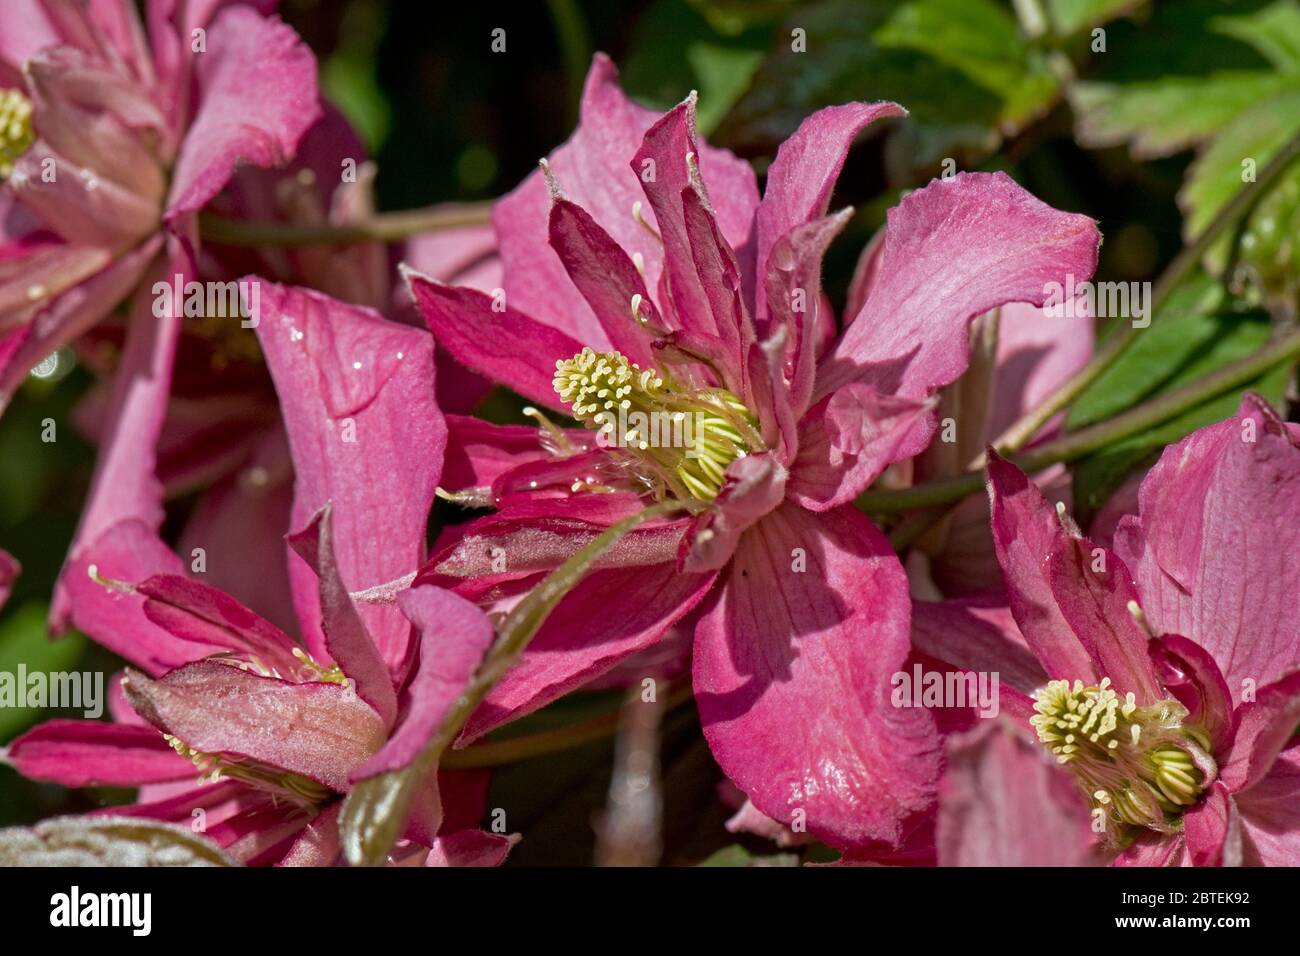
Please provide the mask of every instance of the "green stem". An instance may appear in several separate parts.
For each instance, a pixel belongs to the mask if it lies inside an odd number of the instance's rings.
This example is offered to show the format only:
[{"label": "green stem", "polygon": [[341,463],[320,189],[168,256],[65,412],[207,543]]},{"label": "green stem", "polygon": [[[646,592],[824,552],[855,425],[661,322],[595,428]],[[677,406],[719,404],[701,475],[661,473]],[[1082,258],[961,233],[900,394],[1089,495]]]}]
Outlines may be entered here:
[{"label": "green stem", "polygon": [[419,234],[489,223],[492,203],[480,202],[376,214],[360,222],[335,225],[331,224],[309,225],[272,221],[237,220],[206,213],[200,215],[200,234],[208,242],[234,246],[265,246],[297,247],[319,245],[340,245],[370,242],[396,242]]},{"label": "green stem", "polygon": [[[1204,255],[1224,231],[1247,213],[1280,177],[1300,154],[1300,134],[1296,134],[1258,175],[1257,180],[1237,192],[1229,203],[1222,207],[1203,231],[1172,260],[1156,281],[1151,296],[1150,315],[1156,316],[1175,289],[1197,265]],[[1139,329],[1129,323],[1107,338],[1087,364],[1036,407],[1006,429],[992,444],[1000,453],[1009,454],[1025,446],[1050,419],[1067,407],[1107,370],[1133,342]],[[976,460],[974,466],[982,466],[982,460]]]},{"label": "green stem", "polygon": [[[1054,464],[1070,462],[1162,423],[1221,394],[1251,381],[1276,366],[1300,355],[1300,332],[1293,332],[1246,357],[1223,366],[1205,377],[1163,394],[1115,417],[1057,438],[1011,459],[1024,470],[1032,474]],[[985,483],[982,469],[938,481],[898,490],[867,491],[856,499],[857,506],[868,513],[885,514],[943,505],[980,491]]]}]

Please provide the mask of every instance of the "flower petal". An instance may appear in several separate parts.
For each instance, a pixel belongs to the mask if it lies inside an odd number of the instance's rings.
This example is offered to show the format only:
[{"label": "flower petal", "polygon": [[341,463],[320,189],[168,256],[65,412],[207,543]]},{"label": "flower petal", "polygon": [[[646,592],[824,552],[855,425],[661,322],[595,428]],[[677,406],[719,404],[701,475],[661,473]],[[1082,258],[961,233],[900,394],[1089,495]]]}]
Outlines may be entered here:
[{"label": "flower petal", "polygon": [[1001,172],[992,174],[962,173],[915,191],[889,212],[880,270],[861,314],[853,318],[835,349],[819,369],[815,400],[852,381],[865,381],[884,393],[919,399],[956,379],[965,369],[968,358],[968,323],[973,317],[1009,302],[1044,303],[1047,283],[1088,279],[1095,269],[1100,238],[1095,222],[1085,216],[1060,212],[1044,204]]},{"label": "flower petal", "polygon": [[419,633],[419,662],[405,696],[405,717],[382,749],[353,774],[354,780],[404,768],[419,754],[437,731],[470,680],[495,636],[493,629],[485,615],[474,605],[446,590],[428,585],[410,589],[399,594],[398,605]]},{"label": "flower petal", "polygon": [[[327,501],[332,504],[333,546],[340,577],[350,592],[394,581],[418,569],[424,557],[426,523],[442,465],[447,429],[434,400],[433,342],[425,331],[386,320],[368,309],[349,306],[319,294],[252,279],[260,284],[261,317],[256,330],[278,393],[296,472],[292,527],[301,528]],[[390,670],[396,671],[406,658],[410,625],[394,607],[364,606],[357,611]],[[295,556],[289,559],[295,602],[307,644],[313,654],[324,650],[317,580],[309,567]]]},{"label": "flower petal", "polygon": [[191,762],[178,754],[153,727],[127,726],[91,720],[51,720],[34,728],[13,741],[6,750],[0,748],[0,762],[8,763],[27,778],[54,782],[70,787],[103,786],[135,787],[143,784],[195,778],[197,772]]},{"label": "flower petal", "polygon": [[605,672],[629,656],[654,644],[704,597],[713,583],[714,574],[681,574],[671,562],[656,565],[592,571],[564,597],[529,644],[519,662],[499,682],[467,723],[460,742],[461,746],[501,724],[535,710]]},{"label": "flower petal", "polygon": [[1006,721],[998,721],[949,739],[947,746],[948,766],[940,786],[937,843],[939,865],[947,866],[1086,866],[1094,842],[1088,809],[1069,774],[1054,764],[1042,748],[1015,731]]},{"label": "flower petal", "polygon": [[801,810],[810,833],[837,846],[850,847],[880,839],[898,845],[906,832],[906,821],[932,803],[941,757],[932,719],[924,710],[890,708],[887,679],[907,658],[909,608],[906,575],[885,538],[854,508],[844,507],[813,516],[789,502],[754,526],[741,538],[717,603],[697,624],[694,667],[696,698],[707,740],[722,769],[765,815],[789,826]]},{"label": "flower petal", "polygon": [[1047,573],[1047,559],[1060,542],[1067,538],[1055,511],[1038,489],[1019,469],[991,451],[988,466],[992,532],[998,560],[1005,577],[1010,608],[1024,636],[1050,678],[1091,681],[1095,676],[1091,657],[1070,628],[1057,603]]},{"label": "flower petal", "polygon": [[157,729],[173,735],[198,752],[245,757],[316,780],[340,792],[347,790],[350,774],[383,746],[386,734],[381,718],[353,692],[340,684],[321,682],[296,684],[255,674],[214,661],[201,661],[176,669],[157,681],[130,671],[123,687],[134,708]]},{"label": "flower petal", "polygon": [[1300,723],[1300,670],[1295,670],[1282,679],[1259,689],[1255,699],[1244,704],[1238,709],[1236,730],[1231,749],[1220,769],[1220,779],[1231,792],[1246,791],[1261,781],[1269,772],[1279,754],[1293,738]]},{"label": "flower petal", "polygon": [[882,394],[868,384],[852,383],[841,388],[809,411],[800,424],[798,455],[791,466],[790,496],[809,510],[822,511],[850,502],[892,463],[912,456],[924,449],[933,433],[932,403]]},{"label": "flower petal", "polygon": [[290,27],[275,19],[264,18],[245,6],[238,6],[222,11],[207,30],[208,51],[197,59],[198,107],[176,158],[166,216],[169,222],[200,209],[226,185],[240,161],[263,167],[284,164],[293,156],[300,138],[319,117],[315,58]]},{"label": "flower petal", "polygon": [[1258,687],[1277,679],[1300,660],[1300,631],[1296,627],[1292,596],[1300,585],[1300,428],[1282,423],[1262,399],[1250,393],[1243,397],[1237,418],[1201,429],[1166,450],[1142,484],[1140,520],[1126,519],[1116,532],[1116,549],[1134,571],[1145,612],[1157,630],[1182,634],[1206,648],[1218,662],[1230,688],[1238,692],[1248,678]]},{"label": "flower petal", "polygon": [[1093,660],[1096,673],[1110,678],[1118,694],[1135,693],[1139,706],[1145,706],[1165,697],[1148,652],[1149,636],[1129,611],[1137,603],[1137,594],[1127,568],[1117,556],[1085,539],[1068,537],[1058,541],[1048,561],[1048,578],[1060,611]]},{"label": "flower petal", "polygon": [[492,298],[476,290],[447,286],[407,269],[402,270],[420,312],[438,344],[469,369],[507,386],[529,400],[564,413],[564,407],[553,387],[556,362],[569,359],[581,351],[582,345],[565,333],[536,321],[510,307],[498,310]]},{"label": "flower petal", "polygon": [[1189,710],[1187,722],[1203,728],[1209,736],[1214,754],[1218,755],[1231,742],[1234,723],[1233,700],[1219,668],[1211,655],[1200,645],[1180,635],[1164,635],[1148,643],[1148,650],[1162,686]]},{"label": "flower petal", "polygon": [[774,247],[794,229],[825,215],[835,184],[838,179],[850,147],[862,130],[879,118],[905,116],[907,111],[893,102],[851,103],[824,108],[807,117],[793,134],[781,144],[767,173],[763,199],[756,214],[756,261],[758,280],[756,319],[765,320],[772,306],[765,280],[774,266],[769,260]]},{"label": "flower petal", "polygon": [[331,505],[327,502],[311,519],[305,528],[287,537],[288,544],[311,568],[317,577],[321,622],[326,647],[331,657],[354,684],[358,695],[377,712],[389,729],[393,726],[397,715],[397,702],[393,679],[379,651],[366,629],[341,579],[333,544]]},{"label": "flower petal", "polygon": [[1243,862],[1247,865],[1300,866],[1300,747],[1293,746],[1281,755],[1264,778],[1249,790],[1235,796],[1241,819],[1243,835]]}]

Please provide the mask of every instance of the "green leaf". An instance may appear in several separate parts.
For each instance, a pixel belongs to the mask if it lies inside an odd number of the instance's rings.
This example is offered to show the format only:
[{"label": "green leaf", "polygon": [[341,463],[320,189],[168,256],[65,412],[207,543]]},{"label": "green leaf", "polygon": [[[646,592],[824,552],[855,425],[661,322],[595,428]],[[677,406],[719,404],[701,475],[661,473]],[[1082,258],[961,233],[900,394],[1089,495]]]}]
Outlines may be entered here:
[{"label": "green leaf", "polygon": [[1295,0],[1279,0],[1270,6],[1248,15],[1215,18],[1211,23],[1213,30],[1248,43],[1280,70],[1292,74],[1300,72],[1300,3]]},{"label": "green leaf", "polygon": [[1165,77],[1148,83],[1119,84],[1109,83],[1080,83],[1071,91],[1071,101],[1078,114],[1077,132],[1081,142],[1090,146],[1110,146],[1128,141],[1134,157],[1146,159],[1171,155],[1213,136],[1242,111],[1286,87],[1286,80],[1272,73],[1259,71],[1223,71],[1204,77]]},{"label": "green leaf", "polygon": [[[86,639],[80,633],[71,633],[57,640],[50,639],[46,622],[47,606],[39,602],[30,602],[7,614],[0,623],[0,673],[16,674],[21,663],[29,673],[39,672],[50,673],[70,670],[78,663],[86,647]],[[31,707],[0,707],[0,740],[6,740],[33,724],[40,717],[40,709]]]},{"label": "green leaf", "polygon": [[1196,236],[1231,197],[1245,186],[1243,161],[1252,159],[1256,173],[1300,130],[1300,84],[1259,102],[1248,108],[1223,128],[1212,144],[1195,162],[1179,195],[1179,201],[1185,212],[1184,236]]},{"label": "green leaf", "polygon": [[[801,8],[776,30],[773,45],[758,68],[752,85],[720,125],[716,139],[745,152],[772,152],[811,111],[852,100],[895,100],[910,109],[909,119],[897,123],[887,156],[892,180],[906,182],[950,156],[967,166],[981,161],[997,149],[1003,135],[1011,134],[1052,105],[1058,87],[1041,54],[1021,38],[1014,20],[1000,6],[985,0],[825,0]],[[795,50],[794,30],[801,30],[807,51]]]},{"label": "green leaf", "polygon": [[231,867],[240,865],[213,844],[182,826],[127,817],[63,817],[48,820],[31,827],[17,827],[0,830],[0,866],[69,867]]},{"label": "green leaf", "polygon": [[1003,120],[1019,125],[1029,119],[1055,96],[1058,81],[1047,67],[1045,59],[1022,40],[1015,20],[1002,8],[988,0],[918,0],[900,6],[874,34],[875,41],[882,48],[910,49],[927,55],[936,62],[959,70],[971,81],[996,93],[1003,101]]},{"label": "green leaf", "polygon": [[697,126],[703,134],[708,135],[744,92],[762,59],[761,51],[695,42],[686,48],[686,56],[698,81],[699,100],[697,114]]},{"label": "green leaf", "polygon": [[1057,35],[1069,35],[1086,28],[1092,27],[1145,6],[1145,0],[1048,0],[1047,5],[1049,16]]}]

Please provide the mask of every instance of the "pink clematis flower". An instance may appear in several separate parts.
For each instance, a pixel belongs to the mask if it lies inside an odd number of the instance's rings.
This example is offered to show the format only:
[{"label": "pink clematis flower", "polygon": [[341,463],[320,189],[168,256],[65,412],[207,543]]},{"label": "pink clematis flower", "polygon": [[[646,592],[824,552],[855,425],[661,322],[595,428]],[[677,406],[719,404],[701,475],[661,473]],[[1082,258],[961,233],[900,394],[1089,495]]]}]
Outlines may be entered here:
[{"label": "pink clematis flower", "polygon": [[[917,643],[962,668],[1000,670],[1005,664],[1003,710],[1017,717],[1075,778],[1094,815],[1102,814],[1117,865],[1294,865],[1300,858],[1300,758],[1294,735],[1300,716],[1300,651],[1291,606],[1300,581],[1300,427],[1283,423],[1261,398],[1248,393],[1235,418],[1202,429],[1167,449],[1140,486],[1140,512],[1120,520],[1112,551],[1079,535],[1017,468],[994,456],[989,465],[993,533],[1017,630],[995,612],[982,613],[980,639],[966,642],[930,627]],[[971,608],[935,606],[921,613],[933,623],[938,615],[970,616]],[[1041,665],[1046,683],[1022,660],[1026,644]]]},{"label": "pink clematis flower", "polygon": [[[894,103],[847,104],[817,112],[779,149],[761,200],[749,165],[698,140],[692,97],[660,118],[624,98],[611,61],[598,56],[588,76],[578,132],[494,210],[507,292],[505,301],[408,273],[411,289],[438,343],[469,368],[584,424],[587,431],[545,427],[541,446],[527,428],[465,427],[462,499],[496,505],[497,512],[461,528],[417,580],[450,584],[488,606],[503,606],[603,527],[657,499],[677,499],[698,514],[642,525],[567,596],[467,727],[468,738],[555,699],[653,644],[678,622],[694,632],[694,687],[706,737],[720,765],[760,811],[782,823],[806,818],[808,832],[841,847],[901,843],[912,818],[932,803],[940,756],[932,722],[923,711],[891,709],[882,690],[908,653],[909,607],[906,576],[885,538],[850,502],[889,464],[925,448],[934,430],[931,394],[960,375],[966,364],[969,319],[1006,302],[1041,302],[1044,282],[1094,269],[1099,235],[1092,220],[1050,209],[1002,175],[964,175],[917,190],[892,211],[868,296],[839,332],[819,285],[821,256],[850,213],[826,214],[833,186],[853,139],[874,120],[904,113]],[[698,444],[652,436],[648,429],[688,421],[697,428]]]},{"label": "pink clematis flower", "polygon": [[[433,343],[427,332],[312,292],[262,282],[263,316],[256,333],[280,398],[294,476],[290,547],[277,545],[300,642],[205,580],[206,567],[183,563],[158,537],[154,527],[136,518],[113,523],[74,557],[64,571],[75,625],[134,665],[113,711],[119,723],[56,723],[37,728],[11,745],[6,759],[26,774],[78,786],[94,783],[147,784],[141,804],[125,812],[183,821],[203,809],[209,834],[248,861],[326,862],[336,855],[338,801],[356,779],[400,767],[422,748],[476,665],[492,634],[483,613],[463,599],[437,588],[383,589],[384,603],[369,601],[363,593],[409,573],[424,559],[427,518],[442,465],[447,430],[433,395]],[[487,861],[504,854],[510,842],[470,834],[438,847],[439,791],[430,786],[407,835],[436,862]],[[457,833],[473,826],[481,809],[483,774],[442,776],[451,805],[442,828]],[[171,752],[159,731],[175,738],[176,748],[221,779],[213,786],[193,786],[194,766]],[[421,852],[409,846],[402,850],[402,863]]]}]

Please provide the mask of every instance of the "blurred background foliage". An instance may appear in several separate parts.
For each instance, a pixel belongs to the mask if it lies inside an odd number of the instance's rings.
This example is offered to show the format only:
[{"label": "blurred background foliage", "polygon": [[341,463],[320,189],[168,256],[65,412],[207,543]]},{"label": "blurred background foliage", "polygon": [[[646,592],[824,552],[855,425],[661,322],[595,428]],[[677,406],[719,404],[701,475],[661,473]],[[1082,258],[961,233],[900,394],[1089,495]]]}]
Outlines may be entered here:
[{"label": "blurred background foliage", "polygon": [[[753,0],[553,0],[521,4],[456,4],[370,0],[283,0],[282,13],[320,57],[323,89],[353,123],[378,162],[378,208],[394,210],[453,200],[489,199],[510,190],[573,129],[583,75],[594,49],[614,56],[628,92],[648,106],[667,108],[698,88],[701,131],[765,169],[780,141],[816,108],[854,99],[899,101],[911,115],[872,132],[851,155],[833,202],[860,210],[827,259],[826,288],[840,305],[858,254],[903,191],[949,169],[1004,169],[1049,204],[1096,217],[1105,235],[1099,279],[1151,280],[1242,186],[1243,158],[1262,166],[1300,129],[1300,0]],[[1077,402],[1067,421],[1071,428],[1098,421],[1257,348],[1295,318],[1300,172],[1292,172],[1168,302],[1150,331]],[[69,415],[92,378],[81,368],[30,383],[0,422],[0,541],[25,567],[0,622],[0,671],[28,667],[115,669],[112,657],[76,634],[53,644],[45,641],[44,606],[76,522],[93,464],[93,450],[76,438]],[[490,805],[510,807],[510,827],[525,835],[512,862],[586,863],[592,859],[594,820],[607,788],[612,747],[607,740],[504,768],[495,775]],[[687,703],[664,721],[665,861],[746,866],[774,853],[770,845],[733,839],[721,828],[728,811],[716,797],[718,778]],[[1076,503],[1085,516],[1168,442],[1235,409],[1235,392],[1075,465]],[[122,798],[100,790],[78,793],[27,782],[0,766],[0,826]],[[588,693],[563,702],[524,724],[528,731],[611,711],[618,695]],[[1291,371],[1279,367],[1253,384],[1279,405],[1287,398]],[[0,744],[43,715],[0,709]],[[506,29],[506,53],[490,53],[491,30]],[[58,424],[58,442],[40,440],[47,418]],[[172,504],[171,521],[178,524],[188,502]]]}]

